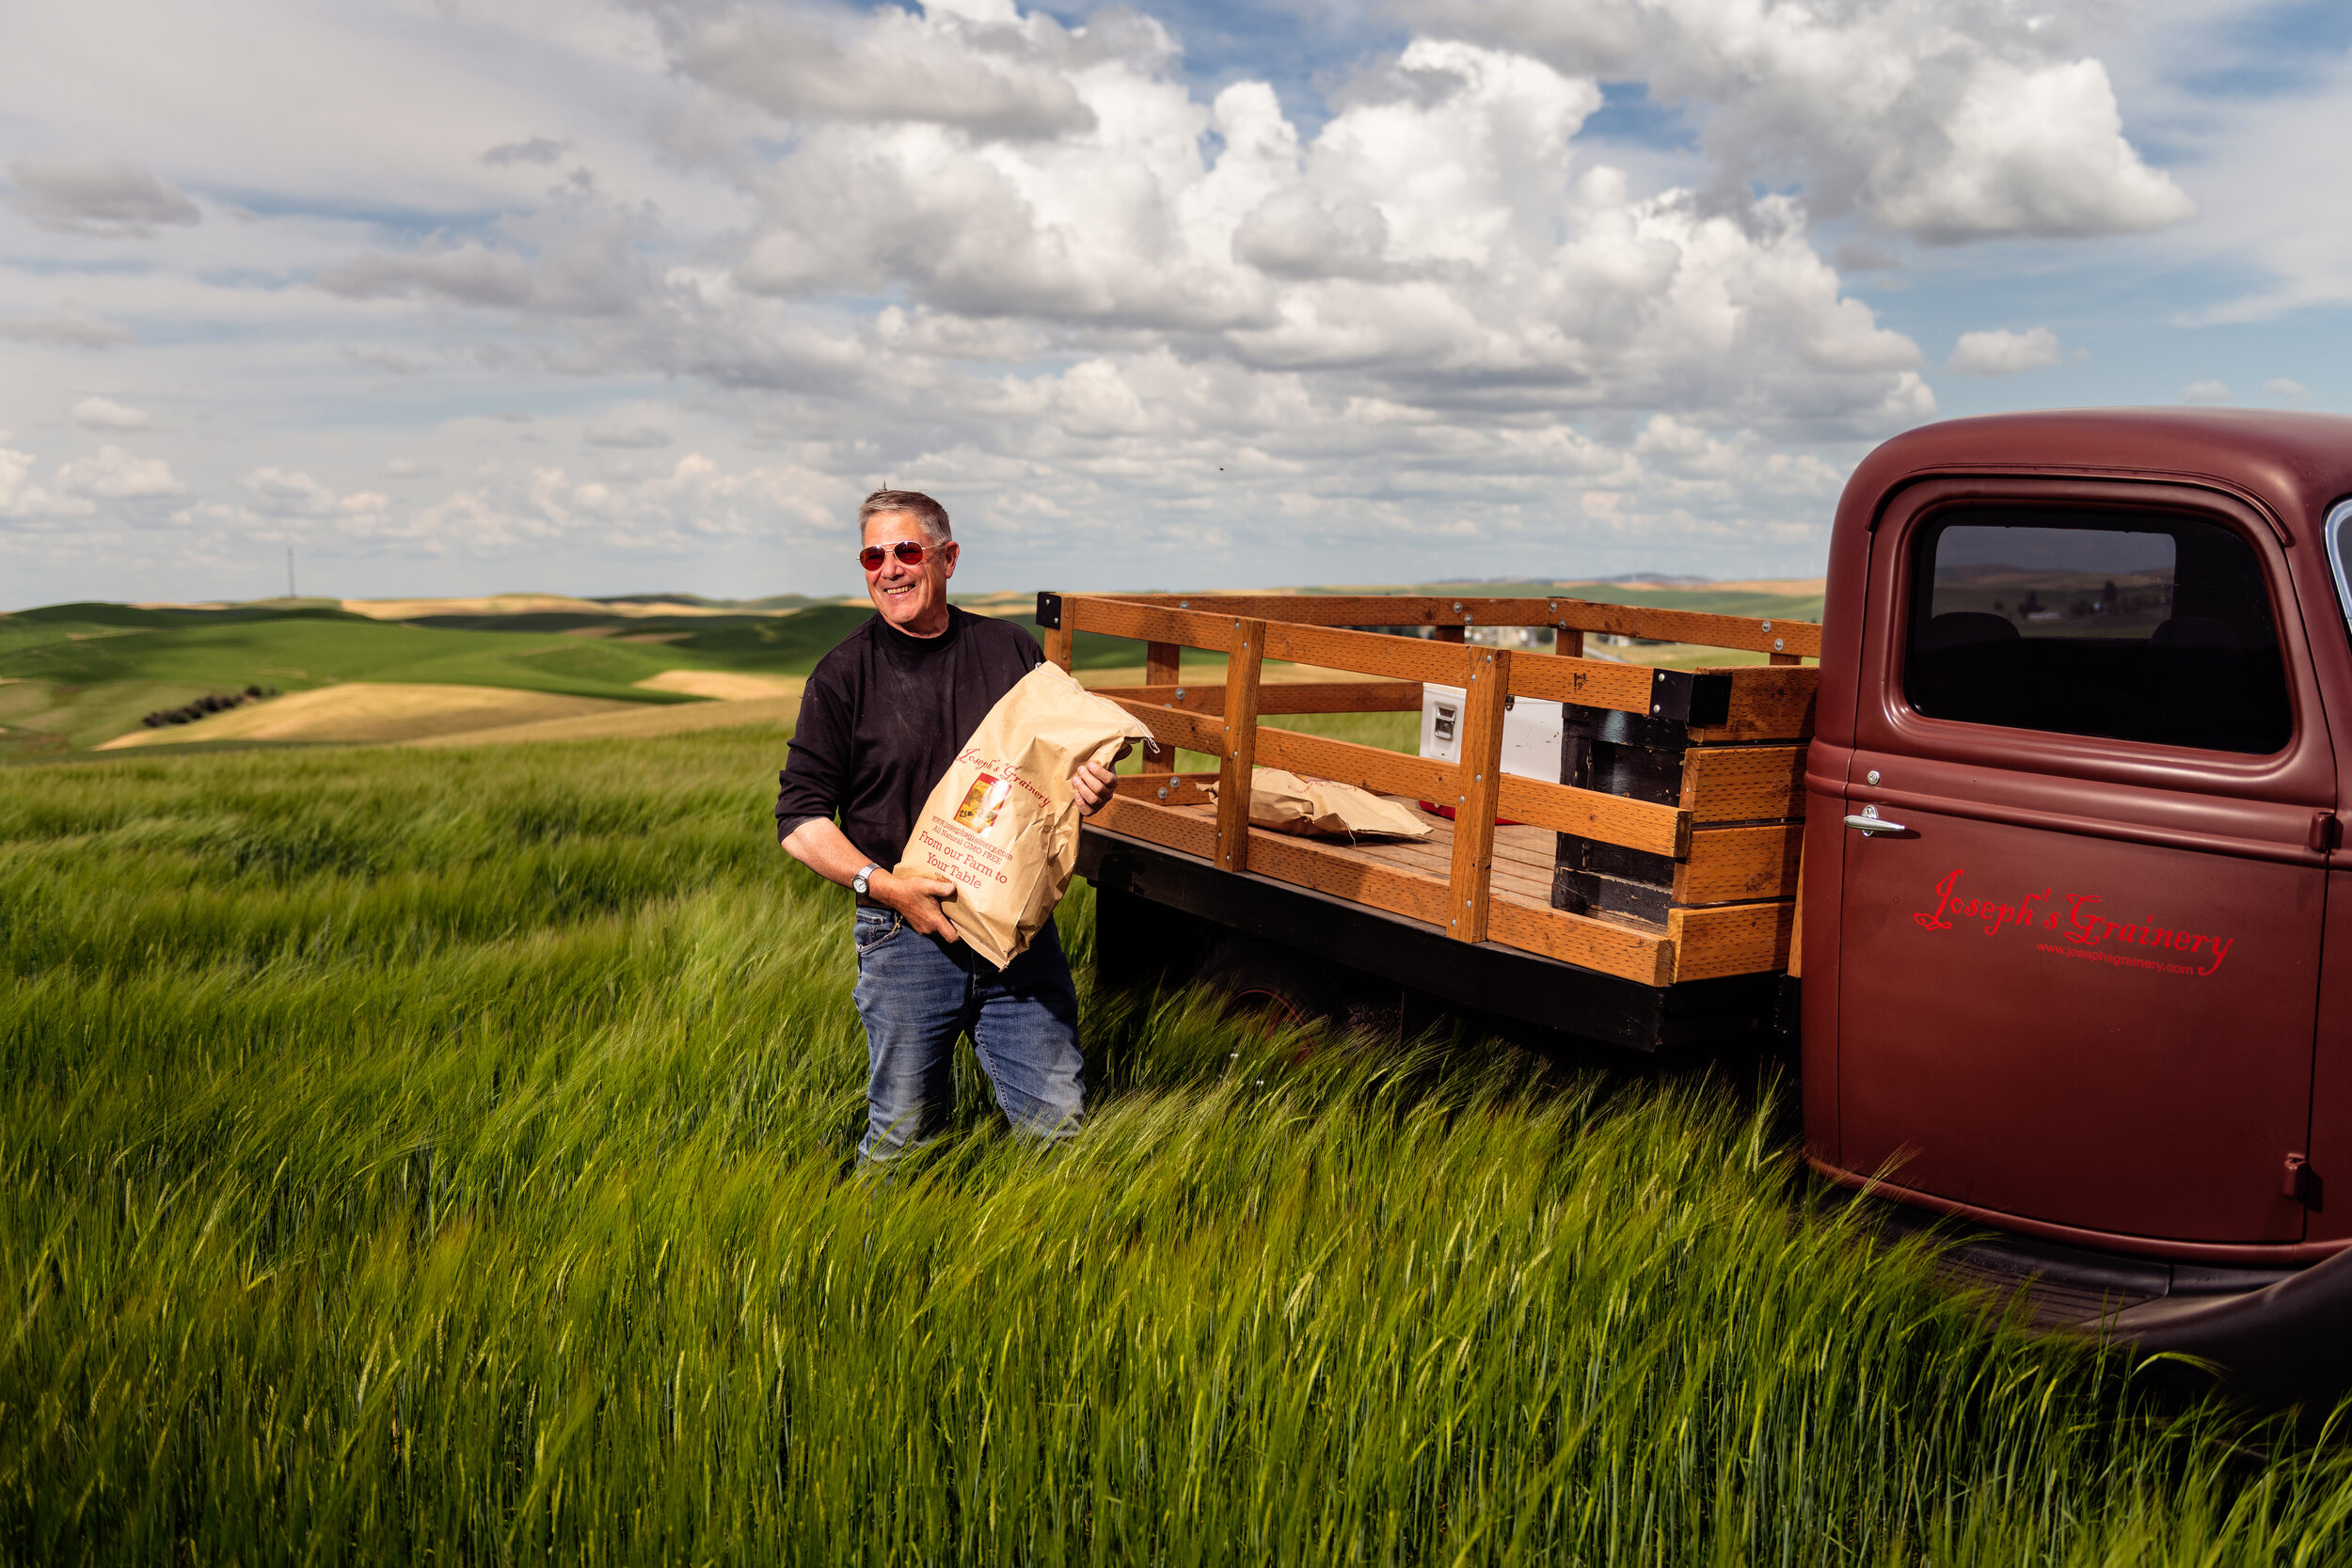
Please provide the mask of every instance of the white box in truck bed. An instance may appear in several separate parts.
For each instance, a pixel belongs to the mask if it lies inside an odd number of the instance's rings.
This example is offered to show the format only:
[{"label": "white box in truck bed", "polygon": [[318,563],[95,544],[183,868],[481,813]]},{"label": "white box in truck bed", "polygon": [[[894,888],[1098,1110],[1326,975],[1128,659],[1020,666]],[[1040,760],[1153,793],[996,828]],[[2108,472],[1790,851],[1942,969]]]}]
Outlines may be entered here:
[{"label": "white box in truck bed", "polygon": [[[1503,773],[1558,783],[1562,779],[1564,706],[1561,703],[1516,696],[1506,699],[1501,763]],[[1448,763],[1458,763],[1465,689],[1429,682],[1423,688],[1419,754]]]}]

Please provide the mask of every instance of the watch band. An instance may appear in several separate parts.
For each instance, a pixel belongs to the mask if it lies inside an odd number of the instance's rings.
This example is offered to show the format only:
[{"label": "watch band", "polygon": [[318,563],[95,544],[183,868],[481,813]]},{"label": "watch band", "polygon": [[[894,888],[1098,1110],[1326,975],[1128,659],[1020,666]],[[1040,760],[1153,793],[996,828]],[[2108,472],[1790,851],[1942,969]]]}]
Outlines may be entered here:
[{"label": "watch band", "polygon": [[855,874],[850,883],[851,889],[856,895],[863,897],[868,894],[870,878],[873,873],[881,868],[880,863],[869,862]]}]

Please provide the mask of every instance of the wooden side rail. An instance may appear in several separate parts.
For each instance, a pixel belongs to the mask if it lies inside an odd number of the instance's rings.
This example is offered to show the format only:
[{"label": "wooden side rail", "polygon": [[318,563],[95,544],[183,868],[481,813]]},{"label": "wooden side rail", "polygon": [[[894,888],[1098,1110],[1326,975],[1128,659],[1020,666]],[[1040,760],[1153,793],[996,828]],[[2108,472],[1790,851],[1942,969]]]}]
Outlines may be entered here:
[{"label": "wooden side rail", "polygon": [[1821,631],[1820,624],[1588,601],[1571,597],[1517,598],[1418,595],[1232,594],[1111,594],[1121,603],[1316,626],[1546,626],[1579,633],[1602,633],[1799,657],[1820,656]]},{"label": "wooden side rail", "polygon": [[[1398,682],[1432,682],[1467,689],[1488,650],[1458,644],[1298,624],[1265,622],[1262,657],[1378,676]],[[1578,657],[1531,655],[1509,666],[1507,694],[1566,702],[1679,721],[1695,716],[1694,696],[1705,705],[1700,678],[1687,673]],[[1051,637],[1059,640],[1066,667],[1068,635],[1082,631],[1218,653],[1228,653],[1237,619],[1103,595],[1041,595],[1054,600]],[[1712,699],[1719,707],[1728,689]]]},{"label": "wooden side rail", "polygon": [[[1279,715],[1394,711],[1418,712],[1422,706],[1423,685],[1418,682],[1388,681],[1357,683],[1319,682],[1261,686],[1259,705],[1260,715]],[[1181,686],[1170,684],[1153,686],[1093,689],[1096,694],[1118,701],[1177,708],[1221,715],[1226,705],[1225,688],[1221,685]]]},{"label": "wooden side rail", "polygon": [[[1693,816],[1686,809],[1503,773],[1486,815],[1593,838],[1631,848],[1679,859],[1690,854]],[[1377,793],[1454,805],[1464,811],[1463,770],[1454,764],[1263,725],[1257,731],[1253,759],[1259,764],[1348,784]],[[1228,750],[1226,725],[1203,713],[1115,698],[1124,709],[1145,721],[1162,746],[1223,757]]]}]

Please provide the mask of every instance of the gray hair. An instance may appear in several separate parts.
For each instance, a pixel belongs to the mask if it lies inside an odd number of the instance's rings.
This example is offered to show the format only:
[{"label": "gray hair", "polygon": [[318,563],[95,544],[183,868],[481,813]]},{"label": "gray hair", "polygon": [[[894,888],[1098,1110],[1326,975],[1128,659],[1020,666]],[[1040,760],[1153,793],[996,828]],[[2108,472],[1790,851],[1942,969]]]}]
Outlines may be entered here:
[{"label": "gray hair", "polygon": [[892,512],[903,512],[914,517],[932,546],[942,546],[951,542],[952,536],[948,514],[941,504],[925,493],[883,488],[871,493],[861,505],[858,519],[861,540],[867,521],[875,515]]}]

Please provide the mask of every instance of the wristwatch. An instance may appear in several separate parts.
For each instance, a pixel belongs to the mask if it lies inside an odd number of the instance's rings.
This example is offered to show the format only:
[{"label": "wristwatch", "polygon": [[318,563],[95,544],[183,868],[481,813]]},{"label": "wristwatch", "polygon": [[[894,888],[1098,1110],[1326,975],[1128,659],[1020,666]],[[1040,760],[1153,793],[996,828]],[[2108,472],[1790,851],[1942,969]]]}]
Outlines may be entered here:
[{"label": "wristwatch", "polygon": [[856,895],[863,897],[868,894],[869,880],[872,874],[881,868],[878,863],[868,863],[853,876],[850,885]]}]

